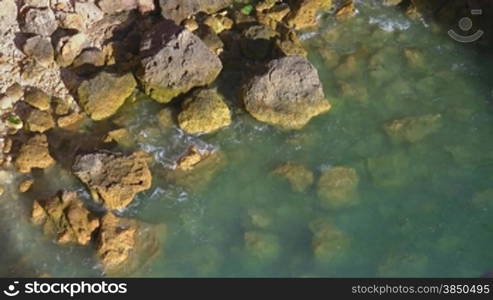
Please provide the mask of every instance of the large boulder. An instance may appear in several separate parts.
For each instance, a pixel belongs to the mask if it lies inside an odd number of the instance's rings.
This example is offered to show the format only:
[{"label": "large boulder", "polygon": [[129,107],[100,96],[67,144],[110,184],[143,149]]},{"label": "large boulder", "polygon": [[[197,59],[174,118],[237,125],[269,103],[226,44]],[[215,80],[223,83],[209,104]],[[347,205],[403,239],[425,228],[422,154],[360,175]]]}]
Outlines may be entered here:
[{"label": "large boulder", "polygon": [[100,202],[108,209],[123,209],[131,203],[137,193],[149,189],[152,181],[152,177],[146,160],[146,156],[141,152],[136,152],[129,156],[101,151],[95,153],[78,156],[73,167],[73,172],[81,181],[87,185],[91,192],[92,197],[95,201]]},{"label": "large boulder", "polygon": [[23,144],[19,152],[15,161],[15,165],[21,173],[28,173],[34,168],[39,168],[43,169],[52,166],[55,162],[49,153],[47,137],[43,134],[38,134],[29,139],[25,144]]},{"label": "large boulder", "polygon": [[190,90],[195,87],[208,85],[214,81],[222,70],[222,64],[220,60],[199,38],[189,31],[167,20],[165,20],[155,25],[143,40],[141,46],[141,70],[137,73],[146,94],[158,101],[162,103],[166,103],[170,101],[175,97]]},{"label": "large boulder", "polygon": [[85,111],[92,119],[97,121],[105,119],[114,115],[132,93],[136,87],[137,84],[132,74],[128,73],[124,75],[113,74],[103,71],[91,79],[82,82],[78,89],[78,93],[79,101]]},{"label": "large boulder", "polygon": [[180,128],[190,134],[207,133],[213,132],[221,128],[229,126],[231,123],[231,113],[229,108],[224,101],[222,96],[214,89],[205,89],[197,92],[189,98],[185,100],[182,106],[182,110],[178,116],[178,121]]},{"label": "large boulder", "polygon": [[43,226],[43,230],[46,235],[55,237],[58,243],[64,244],[71,243],[82,245],[87,245],[91,240],[92,233],[99,227],[99,220],[95,217],[85,208],[83,203],[74,192],[63,191],[48,199],[44,200],[36,200],[33,205],[31,221],[36,225]]},{"label": "large boulder", "polygon": [[260,121],[275,125],[287,129],[299,129],[306,125],[313,117],[330,110],[331,106],[325,97],[321,83],[316,69],[306,58],[299,56],[291,56],[274,60],[270,62],[262,73],[252,78],[242,89],[242,97],[247,111],[255,118]]},{"label": "large boulder", "polygon": [[210,14],[212,14],[218,11],[227,7],[233,3],[233,0],[158,0],[161,8],[161,12],[164,18],[172,20],[178,24],[181,24],[181,22],[193,15],[199,12],[204,12]]}]

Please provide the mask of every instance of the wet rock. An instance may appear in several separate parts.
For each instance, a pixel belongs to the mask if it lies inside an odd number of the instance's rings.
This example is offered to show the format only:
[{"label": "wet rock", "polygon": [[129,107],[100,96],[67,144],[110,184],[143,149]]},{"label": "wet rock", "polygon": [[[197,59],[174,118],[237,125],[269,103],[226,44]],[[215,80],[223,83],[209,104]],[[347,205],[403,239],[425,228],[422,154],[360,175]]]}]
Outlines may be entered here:
[{"label": "wet rock", "polygon": [[19,152],[15,161],[15,165],[21,173],[26,173],[30,172],[34,168],[39,168],[44,169],[52,166],[55,162],[49,153],[47,137],[43,134],[37,134],[31,138],[24,144],[22,146]]},{"label": "wet rock", "polygon": [[288,25],[297,29],[303,29],[315,26],[317,25],[317,15],[320,10],[326,10],[330,9],[332,4],[332,0],[295,0],[291,2],[292,11],[285,19]]},{"label": "wet rock", "polygon": [[101,220],[101,225],[98,236],[97,245],[97,253],[100,259],[104,273],[108,276],[123,275],[128,275],[137,270],[148,262],[160,252],[161,243],[160,236],[164,235],[166,229],[164,225],[156,226],[139,222],[135,220],[118,217],[111,213],[107,213]]},{"label": "wet rock", "polygon": [[208,14],[212,14],[222,9],[227,7],[233,3],[233,0],[159,0],[162,16],[166,19],[173,20],[177,24],[181,24],[182,21],[200,12],[204,12]]},{"label": "wet rock", "polygon": [[228,106],[224,102],[223,96],[219,94],[216,89],[205,89],[197,92],[183,102],[181,111],[178,116],[178,123],[181,129],[190,134],[209,133],[228,126],[231,124],[231,113]]},{"label": "wet rock", "polygon": [[24,101],[35,108],[40,109],[38,110],[44,111],[49,110],[51,101],[51,98],[46,93],[39,89],[35,88],[30,88],[32,89],[28,89],[25,93]]},{"label": "wet rock", "polygon": [[27,129],[32,132],[36,132],[43,133],[55,127],[55,122],[50,112],[46,111],[42,111],[35,109],[30,112],[30,113],[26,121]]},{"label": "wet rock", "polygon": [[218,57],[196,36],[189,31],[170,22],[165,20],[157,24],[143,40],[141,47],[142,67],[138,76],[144,88],[145,93],[151,97],[162,103],[166,103],[170,101],[175,97],[190,90],[194,87],[207,85],[213,82],[217,77],[222,69],[222,64]]},{"label": "wet rock", "polygon": [[119,145],[123,147],[128,147],[132,146],[134,142],[132,137],[129,131],[125,128],[119,128],[121,129],[116,129],[109,132],[108,133],[104,140],[104,142],[108,143],[111,142],[115,142]]},{"label": "wet rock", "polygon": [[27,11],[24,21],[21,27],[22,31],[26,33],[31,33],[43,36],[51,36],[58,26],[57,21],[53,12],[50,8],[36,9],[38,8],[32,8]]},{"label": "wet rock", "polygon": [[359,178],[356,170],[352,168],[339,166],[340,167],[333,167],[323,173],[320,178],[317,187],[318,196],[320,197],[322,205],[328,208],[333,208],[335,209],[345,207],[352,205],[357,201],[356,190],[359,182]]},{"label": "wet rock", "polygon": [[34,180],[32,179],[26,179],[20,183],[18,188],[19,192],[24,193],[28,192],[31,188],[34,183]]},{"label": "wet rock", "polygon": [[312,244],[313,253],[317,259],[326,262],[332,261],[336,259],[342,255],[349,246],[350,242],[348,237],[338,228],[330,222],[323,220],[316,220],[310,223],[310,228],[313,233]]},{"label": "wet rock", "polygon": [[210,151],[206,150],[201,150],[199,149],[195,146],[191,146],[188,150],[177,162],[177,168],[186,171],[192,170],[196,165],[212,154]]},{"label": "wet rock", "polygon": [[112,210],[125,208],[132,202],[136,194],[142,191],[149,189],[151,185],[152,177],[144,153],[140,152],[136,152],[131,155],[127,156],[115,153],[103,152],[98,152],[90,154],[82,155],[77,156],[73,169],[73,173],[90,189],[93,200],[101,203],[108,209]]},{"label": "wet rock", "polygon": [[292,163],[290,162],[285,164],[281,165],[274,170],[273,173],[282,177],[288,180],[290,184],[292,189],[297,192],[303,192],[309,187],[313,184],[314,178],[313,172],[308,169],[302,164]]},{"label": "wet rock", "polygon": [[335,14],[337,18],[341,19],[345,19],[354,16],[356,13],[356,9],[353,0],[348,0],[344,2],[343,2],[341,6],[339,7],[338,8]]},{"label": "wet rock", "polygon": [[247,252],[252,256],[258,259],[263,260],[270,260],[274,259],[278,257],[281,249],[279,241],[277,236],[273,234],[259,231],[249,231],[244,234],[245,247]]},{"label": "wet rock", "polygon": [[75,59],[81,52],[88,43],[87,36],[83,33],[77,33],[77,34],[70,36],[61,39],[57,48],[57,55],[56,59],[58,64],[62,67],[66,67],[71,65]]},{"label": "wet rock", "polygon": [[398,141],[406,141],[411,143],[415,143],[423,139],[429,135],[434,133],[440,129],[442,125],[440,113],[433,115],[426,115],[414,117],[406,117],[401,119],[395,120],[384,125],[384,130],[393,140]]},{"label": "wet rock", "polygon": [[113,74],[103,71],[98,74],[93,78],[85,81],[79,86],[78,91],[79,103],[81,104],[85,111],[93,120],[98,121],[108,118],[114,115],[136,88],[137,84],[132,74],[128,73],[124,75]]},{"label": "wet rock", "polygon": [[84,206],[82,200],[80,200],[75,192],[63,191],[48,199],[35,201],[33,205],[31,220],[35,225],[43,226],[43,230],[46,235],[55,236],[58,243],[63,244],[75,243],[81,245],[88,245],[91,239],[92,234],[99,226],[99,220],[90,213]]},{"label": "wet rock", "polygon": [[329,103],[325,98],[321,83],[317,71],[313,65],[305,58],[297,56],[292,56],[271,61],[264,72],[250,80],[242,89],[242,97],[246,110],[255,118],[260,121],[275,125],[287,129],[299,129],[306,125],[313,117],[328,111],[331,107]]},{"label": "wet rock", "polygon": [[35,59],[37,63],[46,68],[50,66],[54,61],[54,51],[51,42],[50,38],[39,36],[35,36],[28,39],[23,47],[23,51],[26,55]]}]

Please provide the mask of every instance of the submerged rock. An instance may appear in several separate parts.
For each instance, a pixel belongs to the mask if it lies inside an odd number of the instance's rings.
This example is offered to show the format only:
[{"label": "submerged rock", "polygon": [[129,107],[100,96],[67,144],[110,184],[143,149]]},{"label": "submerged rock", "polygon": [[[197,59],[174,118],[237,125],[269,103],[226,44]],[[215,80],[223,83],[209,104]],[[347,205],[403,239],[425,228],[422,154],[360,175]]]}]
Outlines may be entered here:
[{"label": "submerged rock", "polygon": [[274,259],[278,257],[281,249],[279,241],[277,236],[273,234],[260,231],[249,231],[244,234],[245,246],[247,253],[256,258],[262,260],[270,260]]},{"label": "submerged rock", "polygon": [[73,167],[74,174],[90,189],[93,200],[102,203],[108,210],[122,209],[128,206],[133,200],[136,194],[150,188],[152,179],[151,173],[147,164],[145,155],[141,152],[136,152],[129,156],[125,156],[120,154],[100,151],[95,153],[78,156]]},{"label": "submerged rock", "polygon": [[313,233],[312,244],[313,253],[317,259],[325,262],[332,261],[337,258],[341,256],[348,247],[350,242],[348,237],[338,228],[330,222],[319,219],[321,220],[316,220],[310,223],[310,228]]},{"label": "submerged rock", "polygon": [[43,230],[46,235],[55,236],[58,243],[62,244],[75,243],[81,245],[86,245],[90,242],[92,234],[99,226],[99,220],[88,211],[75,192],[63,191],[50,198],[45,200],[36,200],[33,205],[31,221],[37,225],[43,226]]},{"label": "submerged rock", "polygon": [[329,208],[339,208],[348,206],[353,204],[357,201],[356,190],[359,182],[359,178],[356,170],[352,168],[339,166],[340,167],[333,167],[323,173],[320,178],[317,187],[317,191],[323,205]]},{"label": "submerged rock", "polygon": [[208,85],[214,81],[218,76],[222,69],[222,64],[218,57],[196,36],[189,31],[176,25],[170,21],[164,20],[154,26],[141,43],[141,61],[142,67],[138,74],[138,77],[144,89],[144,92],[152,98],[162,103],[166,103],[170,101],[175,97],[189,91],[195,87]]},{"label": "submerged rock", "polygon": [[223,97],[218,93],[216,89],[205,89],[197,92],[182,103],[182,110],[178,116],[178,123],[181,129],[190,134],[206,133],[210,133],[222,128],[229,126],[231,123],[231,113],[229,108],[224,101]]},{"label": "submerged rock", "polygon": [[289,26],[293,27],[296,29],[303,29],[317,25],[317,15],[320,10],[326,10],[330,9],[332,4],[332,0],[292,0],[290,2],[292,7],[292,11],[286,16],[285,20]]},{"label": "submerged rock", "polygon": [[303,192],[309,187],[313,184],[314,178],[313,172],[306,168],[304,165],[295,163],[288,162],[288,163],[278,166],[273,172],[273,173],[282,177],[288,180],[290,184],[292,189],[297,192]]},{"label": "submerged rock", "polygon": [[204,12],[210,14],[212,14],[222,9],[227,7],[233,3],[233,0],[158,0],[161,8],[161,13],[164,18],[172,20],[177,24],[181,24],[181,22],[190,17],[200,12]]},{"label": "submerged rock", "polygon": [[325,98],[321,83],[316,69],[306,58],[298,56],[291,56],[271,61],[264,72],[254,77],[243,87],[242,96],[246,109],[253,117],[260,121],[279,126],[286,129],[299,129],[306,125],[313,117],[330,110],[331,106]]},{"label": "submerged rock", "polygon": [[39,168],[44,169],[54,165],[55,161],[54,160],[49,153],[47,137],[43,134],[37,134],[31,138],[24,144],[22,146],[19,152],[15,161],[15,165],[21,173],[28,173],[34,168]]},{"label": "submerged rock", "polygon": [[369,158],[367,161],[367,167],[373,181],[377,185],[383,187],[394,187],[404,185],[409,180],[402,171],[405,170],[410,170],[411,165],[412,167],[410,156],[403,152],[392,153],[392,154]]},{"label": "submerged rock", "polygon": [[34,183],[34,180],[32,179],[26,179],[20,183],[18,188],[19,192],[24,193],[28,192],[31,188]]},{"label": "submerged rock", "polygon": [[137,85],[137,84],[132,74],[128,73],[124,75],[111,74],[103,71],[91,79],[85,81],[79,86],[78,91],[79,102],[83,107],[85,111],[93,120],[97,121],[105,119],[115,114],[125,101],[133,92]]},{"label": "submerged rock", "polygon": [[441,118],[442,118],[440,114],[430,115],[426,115],[414,117],[406,117],[401,119],[395,120],[384,125],[384,129],[387,134],[394,140],[399,141],[406,141],[412,143],[418,142],[423,139],[429,135],[434,133],[440,129],[442,125]]},{"label": "submerged rock", "polygon": [[121,275],[128,275],[140,268],[159,253],[161,245],[160,236],[165,235],[165,225],[156,226],[139,222],[135,220],[118,217],[111,213],[107,213],[101,220],[101,225],[98,236],[97,245],[97,253],[101,261],[103,272],[108,276]]}]

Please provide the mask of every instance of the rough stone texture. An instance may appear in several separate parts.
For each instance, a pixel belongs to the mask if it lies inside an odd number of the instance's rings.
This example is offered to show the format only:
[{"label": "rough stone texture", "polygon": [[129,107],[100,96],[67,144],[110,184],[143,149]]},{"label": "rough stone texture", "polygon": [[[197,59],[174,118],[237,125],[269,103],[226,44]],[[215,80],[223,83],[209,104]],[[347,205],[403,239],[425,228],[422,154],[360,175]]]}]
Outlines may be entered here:
[{"label": "rough stone texture", "polygon": [[42,111],[35,109],[30,112],[29,116],[26,121],[27,127],[28,130],[32,132],[37,132],[42,133],[49,130],[55,126],[55,122],[50,112],[46,111]]},{"label": "rough stone texture", "polygon": [[218,93],[216,89],[205,89],[197,92],[192,96],[184,101],[182,105],[182,110],[178,116],[178,123],[181,129],[191,134],[206,133],[213,132],[221,128],[229,126],[231,123],[231,113],[228,106],[224,102],[223,97]]},{"label": "rough stone texture", "polygon": [[38,134],[29,139],[25,144],[23,144],[19,152],[15,161],[15,165],[21,173],[26,173],[30,172],[32,168],[39,168],[43,169],[52,166],[55,162],[49,153],[47,137],[43,134]]},{"label": "rough stone texture", "polygon": [[286,129],[299,129],[306,125],[313,117],[325,112],[329,110],[331,106],[325,98],[321,83],[316,69],[306,58],[298,56],[291,56],[271,61],[263,72],[250,80],[242,89],[242,97],[247,111],[255,118],[260,121],[279,126]]},{"label": "rough stone texture", "polygon": [[90,189],[93,200],[101,203],[108,209],[112,210],[125,208],[132,202],[136,194],[142,191],[149,189],[151,185],[152,177],[143,153],[137,152],[128,156],[124,156],[120,154],[105,152],[98,152],[92,154],[80,155],[77,157],[73,169],[74,174]]},{"label": "rough stone texture", "polygon": [[160,102],[165,103],[170,101],[175,97],[190,90],[194,87],[207,85],[213,82],[217,77],[222,69],[222,64],[218,57],[196,36],[187,30],[175,25],[173,22],[165,20],[155,25],[143,40],[141,47],[142,67],[138,76],[144,88],[145,93]]},{"label": "rough stone texture", "polygon": [[292,189],[297,192],[303,192],[314,183],[314,177],[313,172],[308,169],[302,164],[293,163],[289,162],[281,165],[276,168],[273,173],[282,177],[289,181]]},{"label": "rough stone texture", "polygon": [[332,4],[332,0],[291,0],[290,5],[292,9],[291,13],[288,14],[285,19],[288,25],[293,27],[296,29],[303,29],[317,25],[317,14],[320,10],[325,9],[330,9]]},{"label": "rough stone texture", "polygon": [[181,22],[193,15],[199,12],[204,12],[210,14],[214,13],[222,9],[227,7],[234,2],[232,0],[158,0],[161,8],[161,12],[164,18],[172,20],[176,22],[176,24],[181,24]]},{"label": "rough stone texture", "polygon": [[51,42],[50,38],[39,36],[34,36],[26,41],[23,47],[23,51],[26,55],[31,57],[35,59],[41,66],[45,67],[49,67],[54,61],[54,51]]},{"label": "rough stone texture", "polygon": [[98,237],[97,246],[97,253],[101,261],[103,271],[107,276],[124,275],[128,275],[140,268],[159,253],[161,245],[160,236],[164,236],[166,228],[165,225],[156,226],[143,223],[133,220],[118,217],[111,213],[107,213],[101,220],[101,226]]},{"label": "rough stone texture", "polygon": [[132,93],[136,87],[137,84],[132,74],[118,75],[105,72],[101,72],[93,78],[85,81],[79,86],[78,91],[79,102],[86,112],[92,119],[97,121],[105,119],[114,115]]},{"label": "rough stone texture", "polygon": [[440,113],[435,115],[426,115],[415,117],[406,117],[401,119],[395,120],[384,125],[384,130],[393,140],[398,141],[406,141],[412,143],[417,142],[432,134],[440,129],[442,125]]},{"label": "rough stone texture", "polygon": [[32,8],[27,11],[22,28],[23,32],[36,34],[44,36],[51,36],[58,26],[57,21],[53,12],[50,8],[36,9],[38,8]]},{"label": "rough stone texture", "polygon": [[43,111],[49,110],[51,101],[51,99],[46,93],[39,89],[35,88],[31,88],[31,89],[26,90],[25,94],[24,101],[35,108],[36,108]]},{"label": "rough stone texture", "polygon": [[86,245],[90,242],[92,234],[99,226],[99,220],[95,217],[84,207],[83,203],[74,192],[63,191],[52,197],[46,200],[38,200],[33,203],[31,221],[37,225],[42,225],[46,235],[56,237],[58,243],[63,244],[73,243],[81,245]]},{"label": "rough stone texture", "polygon": [[357,202],[356,191],[359,181],[358,175],[355,169],[346,167],[332,167],[321,175],[317,187],[317,191],[323,205],[328,208],[335,208],[335,209],[349,206]]},{"label": "rough stone texture", "polygon": [[61,39],[57,48],[57,55],[56,59],[58,64],[62,67],[66,67],[71,65],[77,56],[80,54],[84,47],[88,45],[87,36],[82,33],[78,33],[71,36],[66,37],[65,39]]},{"label": "rough stone texture", "polygon": [[110,14],[114,14],[119,12],[137,9],[142,13],[146,13],[151,11],[155,9],[154,2],[153,0],[99,0],[98,5],[104,13]]}]

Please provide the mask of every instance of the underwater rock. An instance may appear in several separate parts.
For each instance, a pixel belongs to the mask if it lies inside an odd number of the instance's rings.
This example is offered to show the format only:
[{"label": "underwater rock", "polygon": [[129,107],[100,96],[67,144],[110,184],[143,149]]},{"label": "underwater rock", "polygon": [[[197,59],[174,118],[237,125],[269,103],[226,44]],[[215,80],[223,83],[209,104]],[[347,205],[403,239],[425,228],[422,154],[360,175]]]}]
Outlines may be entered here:
[{"label": "underwater rock", "polygon": [[113,213],[108,213],[101,218],[101,225],[97,240],[97,253],[100,259],[104,273],[108,276],[119,276],[128,275],[134,272],[147,263],[161,251],[161,243],[160,236],[165,236],[166,225],[152,225],[140,222],[136,220],[117,217]]},{"label": "underwater rock", "polygon": [[90,189],[93,200],[102,203],[108,210],[122,209],[128,206],[133,200],[136,194],[142,191],[149,189],[151,185],[152,177],[146,159],[145,154],[141,152],[136,152],[131,155],[127,156],[120,154],[101,151],[96,153],[81,155],[77,156],[75,163],[72,168],[74,174]]},{"label": "underwater rock", "polygon": [[278,237],[275,235],[270,233],[259,231],[247,231],[244,235],[245,246],[247,253],[256,258],[262,260],[272,260],[278,257],[281,249]]},{"label": "underwater rock", "polygon": [[320,219],[310,222],[309,227],[313,234],[312,241],[312,249],[316,259],[325,262],[329,262],[334,260],[343,255],[345,250],[349,247],[350,241],[348,237],[338,228],[330,222]]},{"label": "underwater rock", "polygon": [[242,89],[242,98],[247,111],[255,118],[260,121],[275,125],[285,129],[300,129],[304,126],[314,117],[329,110],[331,106],[325,97],[319,77],[316,69],[306,58],[298,56],[291,56],[271,61],[264,72],[252,78]]},{"label": "underwater rock", "polygon": [[220,60],[199,38],[189,31],[179,26],[168,20],[164,20],[155,25],[143,39],[140,50],[141,58],[141,68],[138,73],[138,77],[147,95],[161,103],[166,103],[170,101],[175,97],[190,90],[195,87],[208,85],[214,81],[218,76],[222,69],[222,64]]},{"label": "underwater rock", "polygon": [[196,146],[191,146],[188,150],[177,162],[177,168],[186,171],[191,170],[199,163],[213,153],[207,150],[202,150],[198,149]]},{"label": "underwater rock", "polygon": [[78,91],[79,102],[83,107],[85,111],[93,120],[97,121],[105,119],[115,114],[125,101],[133,92],[137,85],[136,81],[131,73],[129,73],[122,75],[113,74],[103,71],[91,79],[85,81],[79,86]]},{"label": "underwater rock", "polygon": [[173,20],[177,24],[181,24],[181,22],[190,17],[200,12],[204,12],[208,14],[212,14],[218,11],[227,7],[233,3],[233,0],[159,0],[159,4],[161,8],[161,12],[162,16],[166,19]]},{"label": "underwater rock", "polygon": [[260,209],[253,208],[248,210],[248,221],[246,225],[249,226],[256,228],[264,229],[269,227],[272,223],[272,219],[270,215],[265,211]]},{"label": "underwater rock", "polygon": [[30,8],[27,12],[23,23],[21,26],[22,31],[26,33],[31,33],[43,36],[51,36],[58,26],[57,21],[53,12],[50,8],[36,9],[38,8]]},{"label": "underwater rock", "polygon": [[198,91],[183,102],[181,111],[178,116],[178,123],[181,129],[190,134],[209,133],[228,126],[231,124],[231,113],[222,96],[216,89],[204,89]]},{"label": "underwater rock", "polygon": [[418,142],[423,139],[429,135],[434,133],[440,129],[442,125],[441,118],[442,118],[440,114],[430,115],[426,115],[414,117],[406,117],[401,119],[395,120],[384,125],[384,129],[387,134],[391,138],[396,141],[406,141],[412,143]]},{"label": "underwater rock", "polygon": [[356,191],[359,181],[358,175],[355,169],[347,167],[339,166],[337,167],[333,167],[322,173],[322,174],[317,185],[318,196],[320,197],[322,205],[328,208],[332,208],[336,209],[352,205],[357,202],[357,195]]},{"label": "underwater rock", "polygon": [[55,127],[55,122],[50,112],[46,111],[42,111],[35,109],[33,109],[30,113],[26,121],[27,129],[32,132],[36,132],[43,133]]},{"label": "underwater rock", "polygon": [[313,184],[314,178],[313,172],[308,169],[304,165],[290,162],[288,162],[277,167],[273,172],[273,173],[282,177],[288,180],[290,184],[292,189],[296,192],[303,192],[309,187]]},{"label": "underwater rock", "polygon": [[23,181],[19,184],[19,185],[18,189],[20,193],[25,193],[29,191],[34,183],[34,180],[32,179],[27,179]]},{"label": "underwater rock", "polygon": [[108,133],[104,140],[105,143],[115,142],[121,146],[124,147],[130,147],[134,142],[133,138],[129,131],[125,128],[119,128],[121,129],[116,129],[109,132]]},{"label": "underwater rock", "polygon": [[35,88],[30,88],[32,89],[28,89],[25,93],[24,101],[35,108],[36,108],[42,111],[46,111],[50,109],[51,98],[46,93],[39,89]]},{"label": "underwater rock", "polygon": [[410,170],[411,163],[410,158],[405,152],[397,152],[395,153],[369,158],[367,161],[367,168],[371,176],[372,180],[377,186],[386,187],[394,187],[404,185],[409,180],[404,175],[403,170]]},{"label": "underwater rock", "polygon": [[92,233],[99,227],[99,220],[88,211],[84,206],[83,202],[78,197],[76,192],[62,191],[56,195],[46,200],[35,200],[33,206],[31,220],[35,225],[43,226],[43,230],[46,235],[55,236],[58,243],[63,244],[73,243],[81,245],[87,245],[91,240]]},{"label": "underwater rock", "polygon": [[23,52],[28,56],[33,58],[42,66],[46,68],[50,66],[54,61],[54,50],[52,46],[50,38],[39,36],[35,36],[28,39],[23,46]]},{"label": "underwater rock", "polygon": [[320,10],[327,10],[331,8],[332,4],[332,0],[291,0],[290,3],[292,10],[286,17],[285,20],[289,26],[293,27],[296,29],[303,29],[315,26],[317,25],[317,15]]},{"label": "underwater rock", "polygon": [[175,113],[173,109],[169,107],[166,107],[159,112],[157,118],[158,116],[158,122],[160,127],[164,129],[169,129],[174,127],[175,125]]},{"label": "underwater rock", "polygon": [[47,137],[43,134],[37,134],[29,139],[25,144],[23,144],[19,152],[15,161],[15,165],[21,173],[28,173],[34,168],[39,168],[44,169],[52,166],[55,162],[49,153]]}]

